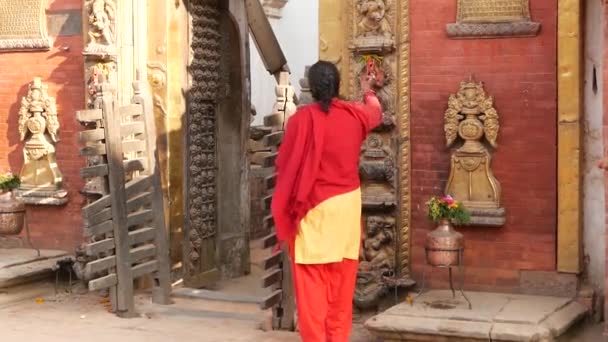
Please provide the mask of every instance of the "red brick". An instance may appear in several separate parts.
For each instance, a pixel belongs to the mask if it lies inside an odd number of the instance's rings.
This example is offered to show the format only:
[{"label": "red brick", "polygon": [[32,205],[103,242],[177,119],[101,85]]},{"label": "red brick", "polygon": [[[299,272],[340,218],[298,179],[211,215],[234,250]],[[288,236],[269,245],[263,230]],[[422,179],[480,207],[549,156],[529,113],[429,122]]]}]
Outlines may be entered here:
[{"label": "red brick", "polygon": [[[70,251],[82,241],[82,223],[79,212],[83,202],[78,192],[84,184],[79,175],[79,168],[84,166],[84,161],[78,156],[78,147],[75,140],[75,132],[81,130],[74,117],[75,111],[84,107],[84,66],[82,54],[83,42],[81,37],[53,37],[55,46],[47,52],[0,53],[0,72],[3,76],[0,82],[0,113],[4,113],[5,117],[0,124],[0,148],[0,170],[10,170],[15,173],[19,173],[23,163],[22,148],[17,129],[17,115],[21,99],[27,92],[27,87],[34,77],[40,77],[48,87],[49,96],[56,97],[60,127],[59,136],[61,140],[57,145],[57,162],[64,175],[64,186],[69,194],[70,200],[65,207],[48,207],[28,206],[28,219],[34,245],[44,248],[58,248]],[[55,0],[49,2],[48,11],[82,8],[82,0]],[[58,47],[69,46],[70,50],[66,52]]]},{"label": "red brick", "polygon": [[[444,145],[443,118],[448,96],[458,90],[459,83],[473,73],[477,80],[484,82],[486,91],[494,97],[496,107],[501,117],[501,130],[499,136],[499,147],[494,155],[492,168],[503,189],[503,204],[507,211],[507,224],[500,228],[488,228],[480,227],[459,229],[465,236],[466,287],[470,289],[516,291],[518,286],[519,269],[555,270],[556,198],[556,121],[557,117],[556,30],[557,4],[555,0],[531,3],[534,20],[542,22],[542,31],[537,37],[521,39],[467,40],[449,40],[443,30],[444,25],[455,21],[456,3],[437,0],[424,1],[411,4],[411,73],[412,213],[413,274],[420,281],[424,258],[423,246],[426,233],[434,228],[426,218],[424,202],[431,196],[441,194],[448,178],[450,152]],[[433,274],[430,284],[444,286],[445,277]]]}]

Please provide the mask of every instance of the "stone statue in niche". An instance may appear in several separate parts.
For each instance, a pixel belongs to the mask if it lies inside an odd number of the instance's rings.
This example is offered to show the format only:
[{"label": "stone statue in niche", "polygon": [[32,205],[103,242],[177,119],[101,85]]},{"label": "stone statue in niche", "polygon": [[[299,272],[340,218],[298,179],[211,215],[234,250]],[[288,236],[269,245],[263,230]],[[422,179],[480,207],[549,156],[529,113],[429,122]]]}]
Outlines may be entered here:
[{"label": "stone statue in niche", "polygon": [[465,206],[471,210],[472,217],[471,225],[500,226],[505,223],[505,212],[500,203],[501,188],[491,169],[491,156],[489,148],[496,148],[499,128],[499,116],[493,105],[493,99],[484,92],[483,83],[471,80],[461,83],[458,93],[450,96],[448,102],[448,107],[444,116],[444,130],[448,148],[460,142],[459,147],[452,153],[450,174],[446,188],[446,193],[463,202]]},{"label": "stone statue in niche", "polygon": [[390,50],[394,48],[394,37],[391,25],[387,17],[387,13],[391,6],[391,0],[359,0],[357,5],[358,19],[356,30],[357,30],[356,37],[354,42],[355,48],[358,52],[378,52]]},{"label": "stone statue in niche", "polygon": [[18,127],[21,141],[25,141],[24,148],[24,164],[20,174],[21,184],[16,194],[28,204],[57,205],[65,204],[67,192],[61,189],[63,177],[57,165],[55,153],[55,145],[59,140],[58,136],[59,124],[57,117],[57,110],[54,97],[48,96],[46,87],[42,83],[40,78],[35,78],[29,86],[29,91],[22,101],[19,112]]},{"label": "stone statue in niche", "polygon": [[360,271],[366,272],[369,271],[377,271],[381,273],[393,271],[395,264],[395,220],[391,217],[370,216],[367,220],[367,228],[366,236],[363,241],[363,246],[360,257]]},{"label": "stone statue in niche", "polygon": [[115,26],[116,6],[113,0],[90,0],[85,4],[88,15],[88,30],[87,34],[89,39],[87,46],[85,48],[85,54],[98,55],[111,55],[115,54]]},{"label": "stone statue in niche", "polygon": [[395,267],[395,250],[396,246],[395,235],[395,219],[391,217],[371,216],[367,218],[367,230],[363,241],[363,245],[360,252],[360,261],[354,298],[355,305],[360,309],[369,309],[378,305],[380,300],[388,291],[389,287],[386,283],[382,281],[383,277],[392,275]]}]

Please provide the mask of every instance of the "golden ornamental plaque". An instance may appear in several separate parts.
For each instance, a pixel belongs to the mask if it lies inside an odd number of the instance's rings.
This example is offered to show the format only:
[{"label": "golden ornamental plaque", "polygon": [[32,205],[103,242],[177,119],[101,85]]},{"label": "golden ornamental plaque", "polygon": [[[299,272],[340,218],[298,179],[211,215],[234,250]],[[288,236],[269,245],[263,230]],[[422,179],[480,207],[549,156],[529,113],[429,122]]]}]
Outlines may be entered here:
[{"label": "golden ornamental plaque", "polygon": [[45,10],[46,0],[5,0],[0,7],[0,50],[18,51],[23,50],[48,50],[51,45],[47,32]]},{"label": "golden ornamental plaque", "polygon": [[457,7],[457,22],[446,25],[446,30],[449,37],[456,38],[492,38],[504,36],[533,36],[537,34],[540,29],[540,24],[531,20],[529,0],[458,0]]}]

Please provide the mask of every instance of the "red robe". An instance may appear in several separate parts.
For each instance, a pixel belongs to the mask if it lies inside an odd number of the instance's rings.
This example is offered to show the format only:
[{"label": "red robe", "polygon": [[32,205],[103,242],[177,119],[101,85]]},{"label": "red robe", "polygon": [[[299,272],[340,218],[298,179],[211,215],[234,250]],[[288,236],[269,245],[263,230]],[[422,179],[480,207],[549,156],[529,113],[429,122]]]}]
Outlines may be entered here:
[{"label": "red robe", "polygon": [[[340,186],[327,186],[320,189],[315,184],[319,177],[319,167],[324,150],[324,138],[329,114],[322,111],[318,103],[302,107],[289,119],[283,143],[280,147],[276,163],[277,181],[272,201],[271,209],[279,241],[288,241],[294,238],[298,228],[298,224],[308,211],[327,198],[355,189],[359,186],[358,174],[348,179],[340,178],[329,170],[323,174],[325,184],[335,183]],[[374,93],[366,93],[364,97],[365,103],[344,102],[336,99],[331,103],[332,110],[344,110],[361,122],[361,132],[364,137],[370,130],[379,125],[382,117],[380,104]],[[344,139],[351,138],[345,135]],[[333,154],[339,156],[340,152]]]}]

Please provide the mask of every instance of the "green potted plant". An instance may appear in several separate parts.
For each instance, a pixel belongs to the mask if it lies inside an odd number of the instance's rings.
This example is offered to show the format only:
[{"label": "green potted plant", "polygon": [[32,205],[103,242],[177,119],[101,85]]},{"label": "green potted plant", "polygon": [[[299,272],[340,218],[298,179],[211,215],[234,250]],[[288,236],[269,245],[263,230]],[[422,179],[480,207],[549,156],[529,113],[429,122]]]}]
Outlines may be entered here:
[{"label": "green potted plant", "polygon": [[463,204],[450,196],[450,194],[442,197],[432,197],[427,203],[427,214],[429,219],[438,224],[437,228],[429,233],[427,236],[425,247],[427,254],[427,262],[433,266],[454,266],[458,264],[462,249],[464,248],[463,235],[453,229],[453,224],[460,225],[467,224],[470,220],[470,214]]},{"label": "green potted plant", "polygon": [[15,235],[20,234],[23,228],[25,216],[25,206],[23,202],[15,198],[12,191],[20,186],[20,177],[9,172],[7,172],[0,175],[0,235]]}]

